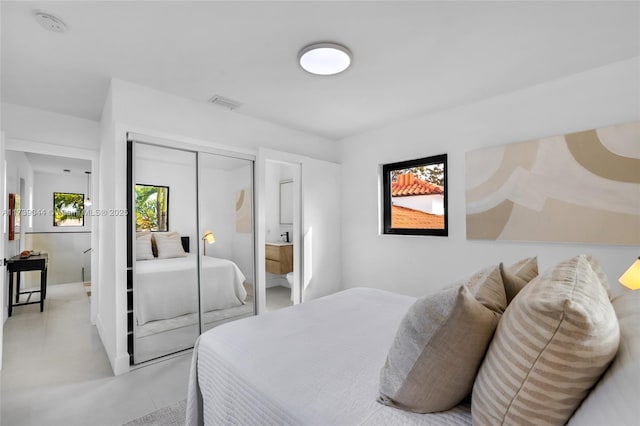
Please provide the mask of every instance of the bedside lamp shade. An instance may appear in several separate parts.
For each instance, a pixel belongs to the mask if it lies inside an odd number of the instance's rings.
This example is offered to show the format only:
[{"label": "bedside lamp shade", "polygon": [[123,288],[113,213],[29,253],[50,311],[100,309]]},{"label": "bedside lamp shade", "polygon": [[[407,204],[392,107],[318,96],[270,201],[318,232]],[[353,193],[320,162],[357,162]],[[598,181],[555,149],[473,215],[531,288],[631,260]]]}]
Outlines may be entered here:
[{"label": "bedside lamp shade", "polygon": [[640,256],[629,268],[619,279],[619,282],[625,286],[633,290],[640,289]]},{"label": "bedside lamp shade", "polygon": [[207,230],[202,238],[203,242],[203,255],[207,256],[206,255],[206,246],[205,242],[209,244],[215,243],[215,239],[214,235],[211,230]]}]

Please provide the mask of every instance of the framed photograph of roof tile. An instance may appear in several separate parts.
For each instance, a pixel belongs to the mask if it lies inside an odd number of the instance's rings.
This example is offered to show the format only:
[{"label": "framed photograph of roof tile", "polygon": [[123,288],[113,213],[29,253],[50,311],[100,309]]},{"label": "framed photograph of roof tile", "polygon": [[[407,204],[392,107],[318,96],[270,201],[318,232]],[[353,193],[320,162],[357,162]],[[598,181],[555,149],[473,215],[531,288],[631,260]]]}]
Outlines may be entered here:
[{"label": "framed photograph of roof tile", "polygon": [[640,245],[640,121],[613,126],[472,151],[466,154],[466,239],[562,242],[631,245]]},{"label": "framed photograph of roof tile", "polygon": [[441,155],[382,165],[383,180],[383,234],[448,236],[447,197],[447,154]]}]

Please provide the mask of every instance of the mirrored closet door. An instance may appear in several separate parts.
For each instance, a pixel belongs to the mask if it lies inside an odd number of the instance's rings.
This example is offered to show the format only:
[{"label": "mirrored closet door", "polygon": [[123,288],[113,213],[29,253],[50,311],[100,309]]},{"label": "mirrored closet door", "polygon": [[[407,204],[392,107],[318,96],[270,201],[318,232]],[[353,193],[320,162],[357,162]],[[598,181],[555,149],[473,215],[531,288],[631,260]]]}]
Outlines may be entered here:
[{"label": "mirrored closet door", "polygon": [[253,315],[254,311],[254,252],[253,229],[253,161],[205,153],[198,153],[199,186],[199,213],[200,233],[203,239],[200,276],[200,295],[203,332],[215,326],[231,320]]},{"label": "mirrored closet door", "polygon": [[129,231],[128,276],[128,319],[129,333],[128,348],[132,364],[137,364],[191,348],[200,333],[225,322],[252,315],[255,311],[254,287],[253,188],[253,160],[178,149],[133,141],[128,144],[129,168],[128,178],[130,213]]}]

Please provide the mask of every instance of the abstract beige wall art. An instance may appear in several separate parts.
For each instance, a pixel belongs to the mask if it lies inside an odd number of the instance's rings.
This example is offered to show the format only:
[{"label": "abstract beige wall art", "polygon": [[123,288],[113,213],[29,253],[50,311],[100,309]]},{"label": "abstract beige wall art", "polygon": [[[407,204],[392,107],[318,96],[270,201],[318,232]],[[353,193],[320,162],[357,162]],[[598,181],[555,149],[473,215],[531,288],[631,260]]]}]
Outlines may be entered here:
[{"label": "abstract beige wall art", "polygon": [[538,241],[634,245],[640,244],[640,121],[625,124],[472,151],[466,154],[466,239]]},{"label": "abstract beige wall art", "polygon": [[239,191],[236,198],[236,204],[235,208],[236,214],[236,232],[241,233],[250,233],[252,228],[251,218],[252,208],[251,191],[247,188]]}]

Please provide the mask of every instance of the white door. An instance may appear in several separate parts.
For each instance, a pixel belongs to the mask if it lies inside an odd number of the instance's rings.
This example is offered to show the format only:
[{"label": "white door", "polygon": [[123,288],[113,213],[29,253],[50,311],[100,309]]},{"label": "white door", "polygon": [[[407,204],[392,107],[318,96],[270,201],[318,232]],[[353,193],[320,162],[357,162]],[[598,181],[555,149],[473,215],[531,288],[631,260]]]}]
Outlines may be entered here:
[{"label": "white door", "polygon": [[[6,320],[5,295],[6,291],[5,286],[6,267],[4,266],[5,246],[7,227],[7,216],[5,213],[1,219],[3,223],[0,227],[0,290],[0,317],[2,322],[2,326],[0,326],[0,370],[2,369],[3,335],[4,321]],[[6,168],[5,159],[5,149],[4,132],[0,132],[0,207],[4,213],[8,207],[6,206],[7,198],[5,183],[6,176],[5,175]]]}]

